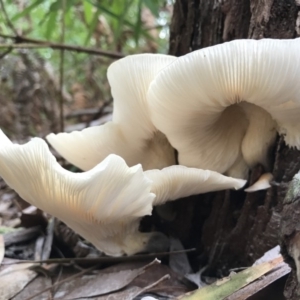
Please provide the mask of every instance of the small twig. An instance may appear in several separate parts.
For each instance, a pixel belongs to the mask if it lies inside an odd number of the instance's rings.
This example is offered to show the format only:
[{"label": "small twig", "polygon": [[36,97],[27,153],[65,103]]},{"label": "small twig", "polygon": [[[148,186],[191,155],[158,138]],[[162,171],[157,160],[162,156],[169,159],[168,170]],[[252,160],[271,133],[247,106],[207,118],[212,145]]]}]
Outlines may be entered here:
[{"label": "small twig", "polygon": [[132,261],[139,261],[147,259],[160,257],[172,255],[177,254],[186,253],[196,251],[196,250],[197,249],[193,248],[191,249],[168,252],[155,253],[140,255],[129,256],[113,257],[109,257],[87,258],[67,258],[51,259],[35,261],[31,260],[15,261],[17,262],[5,263],[4,261],[3,265],[7,265],[27,263],[49,263],[47,264],[54,263],[62,264],[69,263],[94,263],[92,264],[99,263],[117,262]]},{"label": "small twig", "polygon": [[49,48],[49,46],[48,45],[40,44],[41,45],[37,44],[31,44],[25,43],[22,43],[18,44],[0,44],[0,49],[3,48],[20,49],[38,48]]},{"label": "small twig", "polygon": [[[97,108],[91,108],[79,109],[71,112],[65,115],[66,120],[67,119],[79,117],[93,115],[98,114],[100,108],[96,107]],[[108,111],[107,113],[109,113]]]},{"label": "small twig", "polygon": [[[64,69],[64,49],[61,49],[60,52],[60,78],[59,82],[60,88],[60,102],[59,100],[60,108],[60,131],[63,132],[64,132],[64,112],[63,105],[64,99],[63,95]],[[65,0],[63,0],[62,3],[61,25],[61,41],[60,39],[61,44],[64,44],[65,28],[64,14],[65,12]]]},{"label": "small twig", "polygon": [[55,222],[55,217],[51,217],[51,218],[48,223],[48,225],[46,231],[46,238],[45,238],[43,247],[42,252],[42,259],[48,259],[50,255],[52,249],[54,232]]},{"label": "small twig", "polygon": [[0,4],[2,11],[3,14],[6,20],[6,22],[9,28],[12,30],[15,35],[18,35],[17,31],[14,27],[14,26],[10,20],[10,18],[9,18],[5,8],[5,6],[3,2],[3,0],[0,0]]},{"label": "small twig", "polygon": [[56,283],[51,286],[46,288],[39,292],[33,295],[26,299],[27,300],[31,300],[47,291],[48,291],[64,283],[74,279],[83,275],[97,268],[98,266],[99,265],[95,265],[78,273],[68,277],[63,280],[60,281]]},{"label": "small twig", "polygon": [[51,48],[56,50],[60,50],[62,49],[70,51],[79,52],[95,55],[105,56],[110,58],[115,59],[123,58],[125,56],[121,53],[115,52],[102,50],[91,48],[81,46],[77,46],[52,42],[50,41],[33,39],[20,36],[13,36],[0,34],[0,36],[7,39],[11,39],[15,40],[15,44],[9,43],[11,44],[0,44],[0,48],[6,48],[10,47],[14,49],[23,48]]},{"label": "small twig", "polygon": [[[63,266],[61,266],[63,265],[59,266],[59,269],[57,277],[56,277],[54,285],[59,282],[61,277],[62,277],[63,271]],[[52,284],[52,288],[50,293],[52,294],[50,295],[54,295],[56,292],[58,288],[58,286],[54,286],[54,288]]]}]

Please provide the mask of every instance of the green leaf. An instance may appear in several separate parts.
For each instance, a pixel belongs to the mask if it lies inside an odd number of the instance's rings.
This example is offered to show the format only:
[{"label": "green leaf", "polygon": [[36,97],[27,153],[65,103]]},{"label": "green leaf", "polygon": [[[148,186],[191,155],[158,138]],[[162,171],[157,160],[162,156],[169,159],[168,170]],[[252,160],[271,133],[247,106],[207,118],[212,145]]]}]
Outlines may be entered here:
[{"label": "green leaf", "polygon": [[127,0],[125,2],[119,3],[116,2],[113,8],[114,9],[116,14],[119,15],[119,18],[115,20],[117,21],[116,24],[114,32],[114,38],[116,42],[117,43],[118,43],[120,36],[121,38],[122,31],[124,28],[124,26],[123,26],[127,12],[127,10],[129,7],[129,1]]},{"label": "green leaf", "polygon": [[86,23],[89,25],[91,25],[92,21],[94,20],[93,15],[93,8],[94,6],[90,3],[87,1],[83,0],[84,15]]},{"label": "green leaf", "polygon": [[[105,13],[109,16],[117,20],[120,20],[121,16],[122,15],[119,15],[108,9],[104,6],[99,4],[100,3],[94,3],[95,6],[99,8],[100,10],[101,11]],[[136,26],[130,22],[126,20],[124,20],[124,23],[130,27],[133,28]],[[93,3],[92,1],[88,0],[91,3]]]},{"label": "green leaf", "polygon": [[[48,10],[53,11],[57,11],[61,9],[62,9],[63,3],[62,5],[62,0],[59,0],[51,4],[50,9]],[[69,10],[71,6],[73,6],[77,4],[78,0],[67,0],[65,5],[66,7],[66,11],[68,11]]]},{"label": "green leaf", "polygon": [[[57,1],[52,3],[48,11],[43,18],[39,24],[41,26],[46,22],[45,38],[47,39],[47,40],[51,38],[52,34],[56,27],[55,25],[57,20],[57,17],[59,12],[62,8],[62,2],[61,0],[57,0]],[[64,13],[64,17],[67,21],[70,16],[69,17],[70,8],[79,1],[77,0],[68,0],[67,2],[66,0],[66,5]]]},{"label": "green leaf", "polygon": [[45,38],[48,40],[49,40],[52,34],[56,27],[55,25],[56,25],[57,16],[58,12],[56,11],[51,11],[49,14],[47,23],[46,24]]},{"label": "green leaf", "polygon": [[151,12],[155,17],[159,17],[159,7],[160,9],[159,1],[155,0],[143,0],[143,1],[145,5]]},{"label": "green leaf", "polygon": [[100,11],[98,8],[97,10],[94,14],[93,18],[90,24],[89,25],[89,30],[84,42],[85,45],[87,45],[90,40],[91,37],[98,23],[98,19],[100,12]]},{"label": "green leaf", "polygon": [[18,13],[12,17],[11,21],[13,22],[24,16],[25,16],[30,13],[33,9],[45,1],[43,0],[37,0],[37,1],[25,8],[22,12]]},{"label": "green leaf", "polygon": [[138,6],[137,19],[134,30],[134,38],[136,45],[136,47],[138,47],[140,35],[141,33],[142,21],[141,17],[142,11],[142,4],[143,0],[139,0],[138,2]]}]

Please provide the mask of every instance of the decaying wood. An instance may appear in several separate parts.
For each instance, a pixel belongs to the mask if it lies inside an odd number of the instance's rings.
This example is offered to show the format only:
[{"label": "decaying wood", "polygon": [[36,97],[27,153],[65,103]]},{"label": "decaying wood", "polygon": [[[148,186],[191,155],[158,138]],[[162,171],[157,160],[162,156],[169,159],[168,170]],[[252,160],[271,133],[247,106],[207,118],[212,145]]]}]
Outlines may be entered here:
[{"label": "decaying wood", "polygon": [[[278,244],[281,218],[287,218],[283,225],[284,232],[289,228],[289,232],[295,230],[296,223],[300,228],[300,219],[298,215],[300,205],[297,201],[288,209],[283,203],[289,182],[300,169],[300,151],[288,148],[282,138],[278,138],[272,153],[274,182],[272,187],[267,191],[261,191],[251,194],[238,191],[230,191],[206,194],[179,201],[173,204],[173,209],[177,214],[175,220],[167,223],[168,231],[181,238],[186,247],[198,247],[200,256],[194,258],[196,262],[208,267],[207,272],[216,275],[220,275],[227,272],[231,268],[241,266],[249,266],[266,251]],[[246,38],[294,38],[299,36],[300,3],[294,0],[245,0],[241,1],[233,0],[216,1],[212,0],[176,0],[170,33],[170,54],[179,56],[197,49],[235,39]],[[263,171],[262,167],[258,166],[252,171],[250,183],[257,179]],[[289,285],[286,292],[287,299],[297,299],[288,296]],[[291,279],[295,281],[295,272]]]}]

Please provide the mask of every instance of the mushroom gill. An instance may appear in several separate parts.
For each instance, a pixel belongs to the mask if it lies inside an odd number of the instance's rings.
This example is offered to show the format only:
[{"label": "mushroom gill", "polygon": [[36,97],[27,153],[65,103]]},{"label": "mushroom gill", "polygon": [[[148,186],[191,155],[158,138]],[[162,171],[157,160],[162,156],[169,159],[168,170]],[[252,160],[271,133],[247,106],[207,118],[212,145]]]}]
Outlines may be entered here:
[{"label": "mushroom gill", "polygon": [[271,39],[255,40],[238,40],[199,50],[186,55],[179,58],[160,72],[151,83],[148,93],[148,99],[153,123],[156,128],[165,134],[171,144],[178,152],[180,164],[190,167],[205,168],[240,178],[246,178],[248,169],[260,162],[269,172],[270,166],[268,154],[269,149],[274,143],[277,132],[284,135],[284,139],[289,146],[294,146],[300,149],[300,91],[299,87],[300,77],[300,38],[292,40],[275,40]]}]

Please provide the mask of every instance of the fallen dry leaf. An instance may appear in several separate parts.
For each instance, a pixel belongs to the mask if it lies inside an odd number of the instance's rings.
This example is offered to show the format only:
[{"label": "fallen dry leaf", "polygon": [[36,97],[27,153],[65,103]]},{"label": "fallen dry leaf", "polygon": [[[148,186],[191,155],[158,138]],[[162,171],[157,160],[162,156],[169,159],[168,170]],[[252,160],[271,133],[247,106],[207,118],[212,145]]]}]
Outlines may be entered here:
[{"label": "fallen dry leaf", "polygon": [[145,270],[153,265],[161,263],[157,260],[154,260],[153,262],[143,267],[136,269],[107,273],[105,270],[101,271],[94,275],[86,275],[67,282],[61,285],[56,292],[53,299],[59,299],[70,300],[87,297],[92,297],[104,295],[121,289],[128,285],[131,282],[138,276],[145,272]]},{"label": "fallen dry leaf", "polygon": [[37,276],[36,272],[28,269],[35,264],[29,263],[27,264],[19,264],[11,265],[0,272],[0,300],[5,300],[10,299],[16,295],[21,291],[22,291],[25,286]]},{"label": "fallen dry leaf", "polygon": [[30,298],[34,300],[46,300],[51,299],[50,295],[51,295],[50,291],[46,291],[45,293],[40,294],[37,296],[33,298],[31,298],[34,295],[39,291],[47,288],[51,286],[52,282],[50,278],[42,276],[38,276],[38,277],[31,281],[20,293],[15,296],[12,300],[24,300]]},{"label": "fallen dry leaf", "polygon": [[181,295],[197,288],[197,286],[192,283],[185,278],[181,275],[174,272],[168,266],[164,265],[155,265],[148,271],[138,277],[132,281],[129,286],[137,286],[141,288],[145,288],[155,282],[162,278],[163,276],[167,275],[171,276],[169,280],[165,280],[157,284],[150,288],[149,287],[146,289],[148,293],[152,293],[160,295],[162,297],[177,297]]}]

